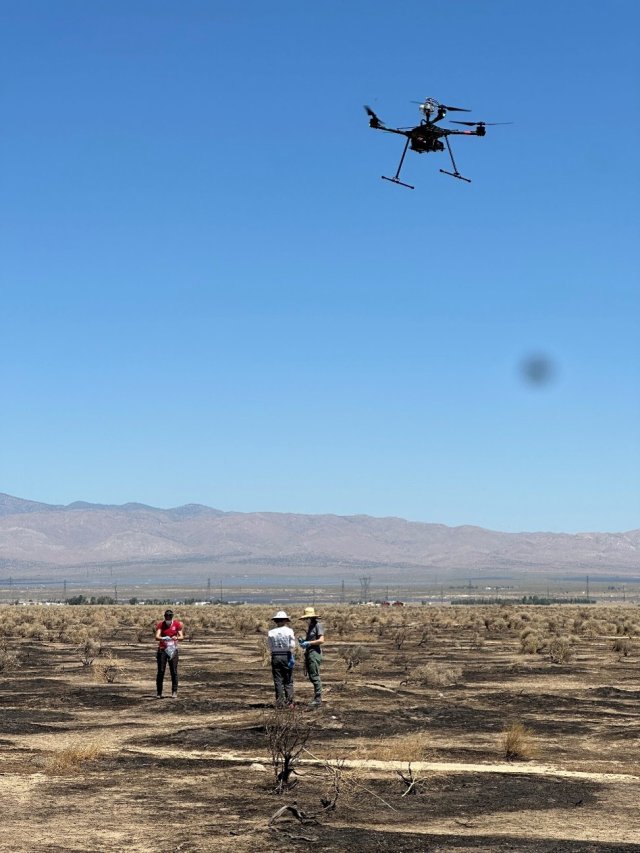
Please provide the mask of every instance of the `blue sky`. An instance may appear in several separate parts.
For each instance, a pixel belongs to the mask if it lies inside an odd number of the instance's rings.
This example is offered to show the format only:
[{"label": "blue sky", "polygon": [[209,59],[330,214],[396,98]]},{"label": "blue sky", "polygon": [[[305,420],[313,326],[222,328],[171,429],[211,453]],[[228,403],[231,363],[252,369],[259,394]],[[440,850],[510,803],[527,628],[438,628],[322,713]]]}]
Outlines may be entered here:
[{"label": "blue sky", "polygon": [[[0,37],[2,194],[0,238],[2,284],[0,490],[41,501],[143,502],[166,507],[196,501],[227,510],[389,515],[452,525],[469,523],[504,530],[626,530],[640,525],[640,346],[637,278],[638,104],[636,42],[640,12],[637,2],[479,0],[278,2],[211,0],[4,2]],[[474,180],[468,185],[440,174],[445,154],[408,154],[403,175],[415,192],[379,180],[395,171],[403,140],[370,130],[361,105],[368,102],[388,124],[406,126],[420,119],[414,101],[428,96],[474,110],[467,118],[515,122],[454,143],[459,170]],[[538,387],[524,381],[520,365],[538,353],[554,364],[553,380]]]}]

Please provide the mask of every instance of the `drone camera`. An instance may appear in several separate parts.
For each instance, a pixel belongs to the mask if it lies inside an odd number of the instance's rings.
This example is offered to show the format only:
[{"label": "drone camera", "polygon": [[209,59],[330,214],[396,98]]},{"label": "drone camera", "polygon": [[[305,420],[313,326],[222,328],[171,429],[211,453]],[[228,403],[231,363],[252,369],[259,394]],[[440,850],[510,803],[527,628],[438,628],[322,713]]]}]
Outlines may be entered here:
[{"label": "drone camera", "polygon": [[479,136],[485,136],[486,134],[486,127],[483,125],[478,125],[478,126],[476,130],[476,134]]}]

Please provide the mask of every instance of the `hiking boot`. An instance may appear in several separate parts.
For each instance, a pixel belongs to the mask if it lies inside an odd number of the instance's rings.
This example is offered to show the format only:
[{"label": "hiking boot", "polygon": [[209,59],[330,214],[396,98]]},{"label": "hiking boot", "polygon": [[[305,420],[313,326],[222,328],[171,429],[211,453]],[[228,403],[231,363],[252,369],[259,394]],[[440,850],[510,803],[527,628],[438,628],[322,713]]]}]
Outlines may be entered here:
[{"label": "hiking boot", "polygon": [[162,699],[163,697],[163,695],[161,694],[157,694],[155,698],[158,699]]},{"label": "hiking boot", "polygon": [[177,691],[173,691],[171,695],[172,700],[173,699],[177,699],[178,698],[178,694]]},{"label": "hiking boot", "polygon": [[312,708],[317,708],[321,706],[322,705],[322,701],[320,698],[316,698],[309,703],[309,707]]}]

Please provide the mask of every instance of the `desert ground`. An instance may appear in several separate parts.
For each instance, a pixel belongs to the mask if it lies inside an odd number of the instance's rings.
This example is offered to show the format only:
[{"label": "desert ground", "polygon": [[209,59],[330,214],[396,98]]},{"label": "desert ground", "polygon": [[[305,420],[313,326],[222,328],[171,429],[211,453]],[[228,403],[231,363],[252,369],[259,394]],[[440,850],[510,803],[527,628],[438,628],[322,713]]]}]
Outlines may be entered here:
[{"label": "desert ground", "polygon": [[[563,853],[640,851],[640,608],[632,606],[330,607],[324,615],[326,639],[323,667],[324,705],[317,710],[306,707],[312,695],[299,658],[295,671],[296,709],[276,712],[264,637],[272,611],[264,606],[174,607],[187,629],[181,648],[179,699],[155,699],[155,649],[152,628],[164,607],[124,606],[1,607],[4,640],[0,652],[0,790],[3,818],[0,850],[15,853],[119,852],[204,853],[211,851],[385,851]],[[276,738],[298,753],[288,784],[277,783]]]}]

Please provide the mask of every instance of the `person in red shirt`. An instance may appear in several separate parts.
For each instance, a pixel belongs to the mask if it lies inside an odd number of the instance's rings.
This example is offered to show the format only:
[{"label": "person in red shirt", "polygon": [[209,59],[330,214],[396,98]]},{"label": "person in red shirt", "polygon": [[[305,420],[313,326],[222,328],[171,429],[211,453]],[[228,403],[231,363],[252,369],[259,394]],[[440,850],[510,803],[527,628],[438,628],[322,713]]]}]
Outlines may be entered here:
[{"label": "person in red shirt", "polygon": [[163,684],[167,663],[169,664],[172,686],[172,698],[176,699],[178,694],[178,662],[179,658],[178,641],[184,639],[183,628],[183,623],[173,618],[173,611],[169,609],[164,612],[164,620],[156,623],[155,638],[159,645],[157,653],[157,675],[156,680],[157,698],[162,698],[163,692]]}]

